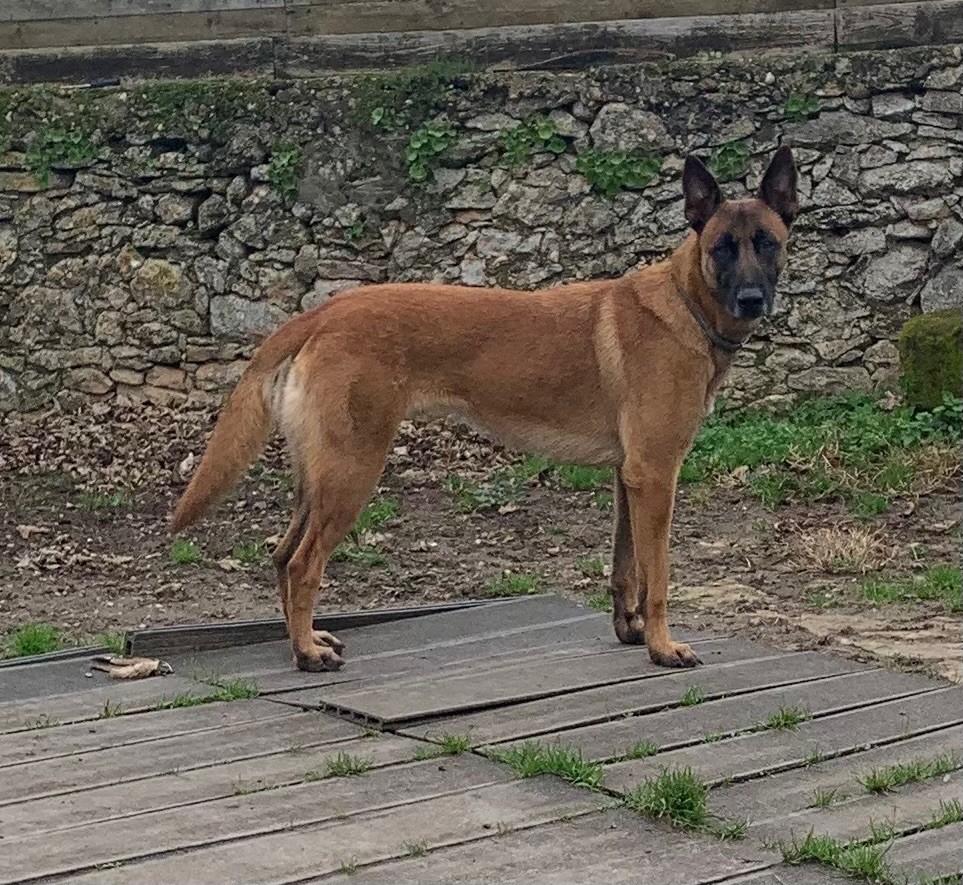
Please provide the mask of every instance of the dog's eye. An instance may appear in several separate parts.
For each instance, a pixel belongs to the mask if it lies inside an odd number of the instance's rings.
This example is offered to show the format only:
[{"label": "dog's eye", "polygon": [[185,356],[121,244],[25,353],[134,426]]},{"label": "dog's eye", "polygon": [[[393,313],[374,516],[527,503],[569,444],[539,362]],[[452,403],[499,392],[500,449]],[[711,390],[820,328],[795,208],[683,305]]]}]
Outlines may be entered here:
[{"label": "dog's eye", "polygon": [[767,233],[759,229],[753,237],[753,242],[755,250],[758,254],[765,255],[772,255],[778,248],[778,242]]},{"label": "dog's eye", "polygon": [[713,246],[711,250],[714,259],[720,262],[732,260],[738,258],[739,246],[738,241],[730,235],[726,234],[719,239]]}]

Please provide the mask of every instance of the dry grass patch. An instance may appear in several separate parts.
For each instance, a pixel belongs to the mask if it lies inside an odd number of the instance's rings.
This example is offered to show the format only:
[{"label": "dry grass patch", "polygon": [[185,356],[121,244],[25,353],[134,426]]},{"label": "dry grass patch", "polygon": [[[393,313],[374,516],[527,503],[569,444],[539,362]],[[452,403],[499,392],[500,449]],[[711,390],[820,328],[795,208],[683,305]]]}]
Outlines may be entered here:
[{"label": "dry grass patch", "polygon": [[821,571],[832,573],[851,573],[866,574],[880,569],[894,559],[893,545],[881,532],[856,525],[840,524],[804,532],[798,541],[799,550],[812,566]]}]

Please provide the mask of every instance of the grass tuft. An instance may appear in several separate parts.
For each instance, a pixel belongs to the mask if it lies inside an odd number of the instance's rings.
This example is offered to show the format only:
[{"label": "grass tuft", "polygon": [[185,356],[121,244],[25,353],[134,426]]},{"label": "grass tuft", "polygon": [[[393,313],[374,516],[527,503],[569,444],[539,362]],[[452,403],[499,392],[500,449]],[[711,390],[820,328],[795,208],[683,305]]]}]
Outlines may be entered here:
[{"label": "grass tuft", "polygon": [[59,650],[65,645],[63,639],[57,629],[51,625],[43,623],[28,623],[12,631],[7,637],[4,650],[4,656],[12,658],[43,654]]},{"label": "grass tuft", "polygon": [[837,801],[841,801],[845,797],[840,793],[838,789],[831,789],[817,788],[813,792],[809,807],[818,808],[827,808]]},{"label": "grass tuft", "polygon": [[189,539],[179,538],[172,543],[170,553],[170,557],[173,562],[179,565],[196,565],[201,563],[203,558],[200,550],[197,546],[195,542]]},{"label": "grass tuft", "polygon": [[618,761],[633,760],[647,758],[656,755],[659,751],[658,745],[649,740],[640,740],[627,749],[624,753],[618,756]]},{"label": "grass tuft", "polygon": [[426,855],[428,852],[428,847],[427,842],[423,841],[414,843],[406,842],[403,846],[405,854],[410,857],[420,857]]},{"label": "grass tuft", "polygon": [[691,685],[686,690],[681,697],[679,702],[680,706],[687,707],[701,704],[705,701],[706,696],[702,688],[697,685]]},{"label": "grass tuft", "polygon": [[806,862],[817,862],[854,876],[860,876],[870,881],[888,881],[886,865],[884,861],[886,848],[877,844],[866,844],[855,842],[843,843],[832,837],[825,835],[815,835],[812,831],[800,842],[795,839],[790,843],[780,842],[778,846],[785,862],[796,865]]},{"label": "grass tuft", "polygon": [[942,800],[938,809],[932,813],[931,820],[926,824],[926,829],[938,829],[956,823],[963,821],[963,805],[957,798],[949,801]]},{"label": "grass tuft", "polygon": [[707,800],[709,788],[695,776],[690,768],[664,770],[658,777],[647,780],[624,797],[625,804],[640,814],[656,818],[665,818],[678,826],[691,829],[703,829],[709,820]]},{"label": "grass tuft", "polygon": [[469,735],[460,735],[445,732],[438,739],[438,743],[416,749],[414,757],[417,760],[422,760],[462,754],[471,751],[471,739]]},{"label": "grass tuft", "polygon": [[521,573],[505,572],[502,576],[489,580],[485,586],[484,595],[495,597],[529,595],[536,592],[539,580],[537,576]]},{"label": "grass tuft", "polygon": [[856,778],[867,791],[879,793],[887,792],[910,783],[916,783],[951,772],[960,766],[962,760],[955,754],[946,754],[927,760],[915,760],[910,762],[875,768]]},{"label": "grass tuft", "polygon": [[595,610],[605,612],[611,612],[613,609],[613,601],[611,595],[607,593],[592,594],[586,598],[586,602],[589,607]]},{"label": "grass tuft", "polygon": [[863,581],[860,587],[861,598],[875,605],[888,604],[915,603],[921,601],[936,601],[941,603],[949,613],[958,613],[963,611],[963,584],[960,567],[940,565],[928,568],[921,576],[910,578],[871,578]]},{"label": "grass tuft", "polygon": [[254,565],[259,563],[266,557],[266,551],[262,544],[254,539],[249,541],[242,542],[235,545],[232,552],[233,558],[244,565]]},{"label": "grass tuft", "polygon": [[304,775],[304,780],[310,782],[336,777],[359,776],[370,770],[373,764],[371,759],[340,752],[335,756],[328,759],[323,768],[316,768],[309,771]]},{"label": "grass tuft", "polygon": [[488,751],[488,756],[496,761],[509,765],[518,777],[526,778],[547,774],[554,774],[575,785],[598,789],[602,787],[604,776],[601,764],[585,760],[581,751],[558,745],[545,746],[537,742],[528,741],[504,749],[494,748]]},{"label": "grass tuft", "polygon": [[583,576],[590,578],[602,578],[604,575],[605,568],[603,559],[599,556],[591,556],[589,557],[579,557],[576,561],[576,566]]},{"label": "grass tuft", "polygon": [[764,728],[775,730],[794,730],[802,723],[812,719],[811,711],[803,707],[793,707],[781,706],[778,710],[770,714],[764,722]]}]

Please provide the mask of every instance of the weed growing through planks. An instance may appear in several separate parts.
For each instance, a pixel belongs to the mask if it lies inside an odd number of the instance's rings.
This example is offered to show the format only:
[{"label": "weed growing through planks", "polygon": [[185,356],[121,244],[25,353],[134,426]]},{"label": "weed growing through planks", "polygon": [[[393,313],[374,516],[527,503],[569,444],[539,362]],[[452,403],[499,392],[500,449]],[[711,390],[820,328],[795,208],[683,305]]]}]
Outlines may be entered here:
[{"label": "weed growing through planks", "polygon": [[910,783],[916,783],[951,772],[962,765],[960,757],[955,754],[945,754],[928,760],[915,760],[910,762],[875,768],[857,777],[857,781],[868,791],[879,793],[887,792]]},{"label": "weed growing through planks", "polygon": [[412,857],[420,857],[426,855],[428,852],[428,847],[427,842],[421,841],[414,843],[407,842],[403,844],[403,848],[406,855]]},{"label": "weed growing through planks", "polygon": [[535,593],[539,582],[539,577],[528,574],[507,572],[500,577],[489,580],[486,584],[484,592],[486,596],[498,597],[528,595]]},{"label": "weed growing through planks", "polygon": [[618,761],[633,760],[647,758],[656,755],[659,751],[658,745],[649,740],[640,740],[627,749],[625,752],[617,757]]},{"label": "weed growing through planks", "polygon": [[680,698],[679,705],[685,707],[693,706],[701,704],[705,701],[706,696],[702,688],[697,685],[690,685]]},{"label": "weed growing through planks", "polygon": [[462,754],[471,751],[471,739],[469,735],[463,735],[448,733],[443,733],[438,739],[438,743],[427,747],[420,747],[416,749],[414,759],[422,760]]},{"label": "weed growing through planks", "polygon": [[339,871],[344,875],[353,875],[357,872],[358,864],[357,860],[354,857],[348,860],[342,861],[339,867]]},{"label": "weed growing through planks", "polygon": [[781,706],[779,709],[769,715],[763,724],[763,728],[774,730],[794,730],[802,723],[812,719],[812,712],[806,708],[794,706],[793,707]]},{"label": "weed growing through planks", "polygon": [[805,766],[808,767],[821,763],[826,759],[825,754],[817,747],[813,747],[808,751],[804,761]]},{"label": "weed growing through planks", "polygon": [[739,840],[744,838],[747,832],[749,823],[748,819],[741,820],[719,821],[710,821],[705,828],[709,833],[724,841],[729,840]]},{"label": "weed growing through planks", "polygon": [[505,749],[496,748],[487,752],[490,758],[510,766],[518,777],[526,778],[547,774],[554,774],[576,785],[596,789],[602,788],[604,776],[601,764],[585,760],[581,751],[559,745],[546,746],[534,741],[528,741]]},{"label": "weed growing through planks", "polygon": [[237,677],[227,680],[216,680],[213,685],[204,686],[204,693],[196,694],[191,691],[184,691],[169,697],[162,698],[154,707],[155,711],[192,707],[217,702],[230,702],[258,697],[260,693],[259,687],[254,680]]},{"label": "weed growing through planks", "polygon": [[907,578],[871,578],[863,581],[860,587],[860,594],[863,599],[873,604],[888,604],[911,603],[922,601],[938,601],[949,613],[957,613],[963,611],[963,584],[960,567],[941,565],[931,567],[919,577]]},{"label": "weed growing through planks", "polygon": [[8,634],[4,647],[4,657],[12,658],[43,654],[59,650],[64,647],[64,642],[58,630],[51,625],[43,623],[30,623],[17,628]]},{"label": "weed growing through planks", "polygon": [[934,811],[929,822],[926,825],[925,829],[939,829],[963,821],[963,805],[957,798],[949,801],[941,801],[938,809]]},{"label": "weed growing through planks", "polygon": [[695,776],[690,768],[664,770],[658,777],[647,780],[624,797],[625,804],[637,812],[650,817],[667,819],[677,826],[692,829],[703,829],[709,820],[707,803],[708,787]]},{"label": "weed growing through planks", "polygon": [[242,796],[264,791],[274,788],[259,780],[251,782],[246,782],[240,779],[235,779],[232,783],[232,794],[236,796]]},{"label": "weed growing through planks", "polygon": [[371,759],[340,752],[335,756],[328,759],[323,768],[318,768],[308,771],[304,777],[305,781],[316,781],[334,777],[359,776],[370,770],[373,764]]},{"label": "weed growing through planks", "polygon": [[35,719],[25,722],[24,725],[25,730],[35,730],[56,727],[61,724],[58,720],[54,719],[47,714],[43,714]]},{"label": "weed growing through planks", "polygon": [[702,738],[702,743],[711,743],[720,741],[725,739],[727,735],[722,732],[705,733]]},{"label": "weed growing through planks", "polygon": [[117,717],[123,714],[122,705],[118,702],[113,702],[109,700],[106,700],[98,716],[98,719],[105,719]]},{"label": "weed growing through planks", "polygon": [[511,825],[499,821],[496,825],[496,834],[499,836],[504,836],[509,834],[514,831]]},{"label": "weed growing through planks", "polygon": [[201,563],[203,559],[201,552],[193,540],[181,538],[177,538],[172,544],[170,551],[170,557],[173,562],[179,565],[196,565]]},{"label": "weed growing through planks", "polygon": [[601,593],[588,596],[586,602],[589,607],[598,611],[609,612],[613,611],[613,603],[611,595],[607,593]]},{"label": "weed growing through planks", "polygon": [[888,881],[886,866],[884,860],[886,848],[877,844],[865,844],[857,842],[843,843],[836,839],[827,835],[815,835],[812,831],[800,842],[795,839],[790,843],[780,842],[777,846],[786,862],[795,865],[810,861],[817,862],[854,876],[861,876],[869,881]]},{"label": "weed growing through planks", "polygon": [[813,792],[809,807],[818,808],[827,808],[837,801],[841,801],[845,796],[840,793],[838,789],[831,789],[817,788]]}]

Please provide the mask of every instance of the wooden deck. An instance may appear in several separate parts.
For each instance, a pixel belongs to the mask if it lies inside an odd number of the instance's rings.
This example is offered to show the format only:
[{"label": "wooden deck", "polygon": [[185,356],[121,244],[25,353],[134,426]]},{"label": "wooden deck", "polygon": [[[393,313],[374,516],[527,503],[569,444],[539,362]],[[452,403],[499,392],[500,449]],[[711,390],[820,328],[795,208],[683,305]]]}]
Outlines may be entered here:
[{"label": "wooden deck", "polygon": [[[349,629],[340,637],[348,644],[349,665],[339,674],[302,674],[291,669],[286,643],[272,642],[170,656],[177,675],[127,684],[87,676],[84,657],[0,668],[0,882],[148,883],[457,882],[622,882],[688,885],[722,882],[752,885],[814,885],[838,881],[838,874],[818,865],[788,866],[771,844],[815,831],[849,841],[889,826],[893,835],[886,857],[894,882],[959,875],[963,822],[933,829],[933,814],[961,798],[959,769],[884,793],[869,793],[856,778],[869,769],[958,753],[963,737],[963,692],[956,686],[808,652],[789,653],[726,637],[678,632],[696,645],[706,666],[690,672],[654,668],[643,649],[620,647],[611,633],[608,617],[552,597],[536,597]],[[750,819],[745,839],[725,841],[638,816],[617,799],[666,767],[689,767],[711,787],[710,808],[722,819]],[[529,740],[572,747],[604,765],[604,791],[577,788],[552,775],[519,780],[508,766],[485,758],[486,750]],[[258,698],[157,710],[158,703],[182,693],[204,694],[203,680],[221,680],[253,678],[262,692]],[[757,728],[780,707],[805,708],[813,717],[789,730]],[[470,735],[472,752],[427,758],[445,734]],[[368,762],[362,775],[325,777],[330,760],[348,755]],[[641,740],[659,745],[655,756],[625,760],[628,749]],[[701,704],[681,705],[682,695],[694,685],[705,695]],[[813,796],[834,792],[835,802],[817,808]]]}]

